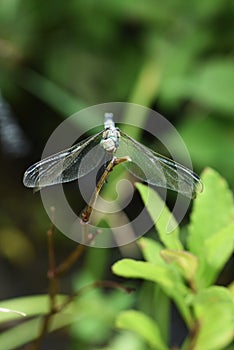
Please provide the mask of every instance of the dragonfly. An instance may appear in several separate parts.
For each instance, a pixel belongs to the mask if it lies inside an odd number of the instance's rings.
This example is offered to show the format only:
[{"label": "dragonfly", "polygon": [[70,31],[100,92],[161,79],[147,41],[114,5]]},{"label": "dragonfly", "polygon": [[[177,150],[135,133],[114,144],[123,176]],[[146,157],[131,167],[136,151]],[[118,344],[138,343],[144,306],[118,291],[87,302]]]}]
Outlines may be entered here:
[{"label": "dragonfly", "polygon": [[121,162],[129,172],[141,180],[151,185],[162,187],[178,192],[189,198],[195,198],[198,193],[202,192],[203,188],[202,182],[198,175],[191,170],[173,160],[161,155],[140,143],[123,131],[116,127],[114,121],[112,113],[105,113],[104,118],[104,129],[67,149],[46,158],[29,167],[26,171],[23,178],[23,182],[26,187],[37,189],[52,185],[69,182],[80,178],[86,175],[96,168],[102,169],[96,187],[91,203],[88,207],[88,213],[84,212],[83,217],[84,221],[88,221],[92,206],[106,179],[112,169]]}]

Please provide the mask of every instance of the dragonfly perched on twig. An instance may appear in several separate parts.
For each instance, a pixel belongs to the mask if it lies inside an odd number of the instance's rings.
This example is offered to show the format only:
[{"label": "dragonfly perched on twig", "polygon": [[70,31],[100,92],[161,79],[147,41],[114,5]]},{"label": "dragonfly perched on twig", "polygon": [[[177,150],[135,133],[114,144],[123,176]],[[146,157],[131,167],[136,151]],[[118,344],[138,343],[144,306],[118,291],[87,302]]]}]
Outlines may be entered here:
[{"label": "dragonfly perched on twig", "polygon": [[[96,134],[63,151],[42,160],[28,168],[24,175],[23,182],[26,187],[36,188],[40,188],[54,184],[63,183],[78,179],[86,175],[94,169],[99,167],[105,165],[102,175],[97,183],[96,192],[92,197],[96,198],[106,178],[116,164],[123,163],[127,170],[141,180],[153,185],[170,189],[178,192],[190,198],[194,198],[196,194],[202,191],[202,183],[198,175],[182,165],[151,150],[135,140],[115,126],[112,113],[105,113],[104,129]],[[89,216],[84,216],[84,221],[88,221]]]}]

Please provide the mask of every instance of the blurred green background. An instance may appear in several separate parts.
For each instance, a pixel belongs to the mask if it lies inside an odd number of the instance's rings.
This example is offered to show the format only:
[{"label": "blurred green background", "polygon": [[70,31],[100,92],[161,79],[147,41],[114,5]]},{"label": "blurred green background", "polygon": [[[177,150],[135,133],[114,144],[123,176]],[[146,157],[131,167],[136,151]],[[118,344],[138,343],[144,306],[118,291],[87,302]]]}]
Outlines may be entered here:
[{"label": "blurred green background", "polygon": [[[234,2],[226,0],[184,1],[130,0],[94,1],[70,0],[66,2],[51,0],[44,2],[33,0],[0,0],[0,155],[1,159],[0,204],[0,298],[5,299],[18,296],[46,292],[47,286],[46,273],[47,269],[46,232],[50,224],[38,194],[34,195],[22,185],[22,176],[27,167],[39,159],[45,144],[52,131],[68,116],[84,107],[100,103],[116,101],[132,102],[152,108],[162,114],[175,126],[186,143],[192,159],[195,171],[199,173],[206,166],[212,166],[225,177],[233,190],[234,178],[234,67],[233,61]],[[122,252],[90,249],[81,264],[64,281],[62,288],[66,293],[70,291],[77,275],[91,272],[94,279],[111,278],[110,264],[121,257]],[[56,237],[57,259],[61,259],[75,247],[75,243],[58,233]],[[130,249],[125,251],[125,255],[137,254]],[[61,342],[56,349],[65,349]],[[168,142],[173,142],[169,135]]]}]

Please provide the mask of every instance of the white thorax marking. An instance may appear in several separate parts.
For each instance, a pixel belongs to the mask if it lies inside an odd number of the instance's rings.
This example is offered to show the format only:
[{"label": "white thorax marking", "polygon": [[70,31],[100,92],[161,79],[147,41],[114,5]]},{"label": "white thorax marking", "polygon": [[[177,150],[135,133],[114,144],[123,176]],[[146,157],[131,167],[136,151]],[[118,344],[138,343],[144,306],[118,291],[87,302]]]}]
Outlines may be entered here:
[{"label": "white thorax marking", "polygon": [[111,113],[105,113],[105,118],[104,125],[105,129],[103,133],[103,137],[101,143],[105,151],[109,153],[115,153],[118,147],[119,147],[120,139],[120,133],[119,129],[115,127],[115,124],[113,120],[113,114]]}]

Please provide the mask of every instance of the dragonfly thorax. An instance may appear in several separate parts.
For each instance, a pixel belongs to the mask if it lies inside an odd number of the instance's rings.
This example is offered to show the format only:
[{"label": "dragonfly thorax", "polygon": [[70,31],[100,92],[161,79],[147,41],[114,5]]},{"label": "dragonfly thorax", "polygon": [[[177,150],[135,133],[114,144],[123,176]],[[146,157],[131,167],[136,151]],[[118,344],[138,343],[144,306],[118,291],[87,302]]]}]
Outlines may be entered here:
[{"label": "dragonfly thorax", "polygon": [[103,138],[101,142],[102,145],[105,151],[111,153],[115,153],[118,147],[119,147],[120,139],[120,133],[118,129],[116,128],[110,128],[103,131]]}]

